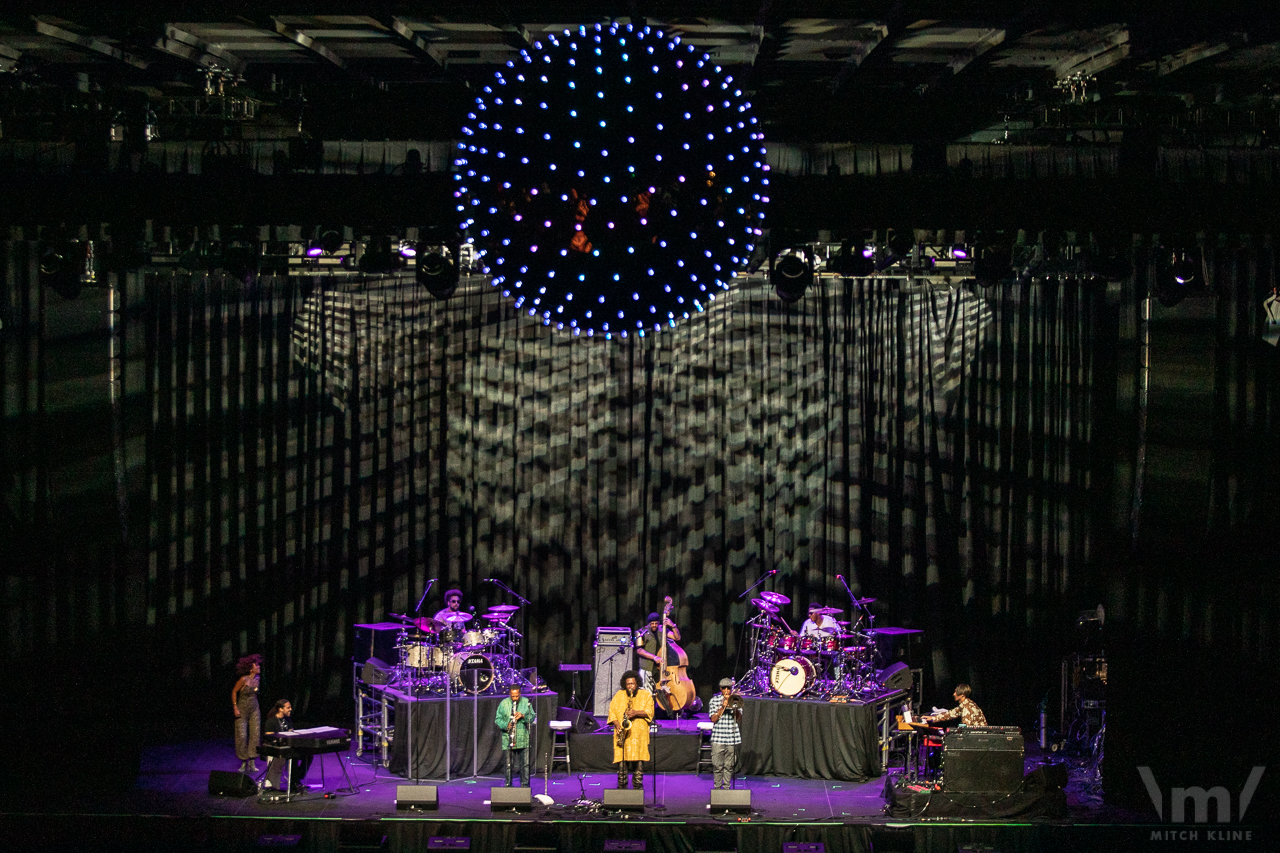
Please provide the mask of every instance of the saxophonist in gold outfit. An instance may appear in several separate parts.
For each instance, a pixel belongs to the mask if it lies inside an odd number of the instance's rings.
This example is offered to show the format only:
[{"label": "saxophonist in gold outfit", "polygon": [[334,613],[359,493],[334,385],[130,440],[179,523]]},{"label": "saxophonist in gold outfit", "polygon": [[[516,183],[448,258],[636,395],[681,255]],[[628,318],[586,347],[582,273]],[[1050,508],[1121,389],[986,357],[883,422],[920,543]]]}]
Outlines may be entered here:
[{"label": "saxophonist in gold outfit", "polygon": [[609,706],[608,723],[614,727],[614,762],[618,767],[618,788],[627,788],[629,773],[633,788],[641,789],[643,782],[643,762],[649,760],[650,722],[654,717],[654,699],[652,693],[639,687],[639,679],[636,671],[628,670],[623,675],[620,682],[621,689],[616,693]]}]

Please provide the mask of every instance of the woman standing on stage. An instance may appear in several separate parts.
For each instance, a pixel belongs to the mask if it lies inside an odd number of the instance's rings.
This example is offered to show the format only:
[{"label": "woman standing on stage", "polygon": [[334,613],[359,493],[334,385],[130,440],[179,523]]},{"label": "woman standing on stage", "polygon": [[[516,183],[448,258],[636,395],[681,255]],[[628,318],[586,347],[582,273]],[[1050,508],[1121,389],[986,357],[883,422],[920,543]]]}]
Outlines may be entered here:
[{"label": "woman standing on stage", "polygon": [[236,666],[237,680],[232,692],[234,718],[234,733],[236,756],[241,762],[240,771],[254,773],[259,770],[256,764],[257,750],[260,740],[261,718],[258,698],[262,659],[260,654],[251,654],[240,659]]}]

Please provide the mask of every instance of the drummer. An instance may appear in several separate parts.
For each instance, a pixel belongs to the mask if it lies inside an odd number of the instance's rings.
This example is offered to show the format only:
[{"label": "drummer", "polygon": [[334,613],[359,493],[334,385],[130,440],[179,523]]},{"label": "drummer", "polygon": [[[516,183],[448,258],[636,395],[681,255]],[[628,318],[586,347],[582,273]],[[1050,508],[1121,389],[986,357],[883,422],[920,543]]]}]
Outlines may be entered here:
[{"label": "drummer", "polygon": [[830,613],[837,612],[834,608],[824,607],[821,603],[815,602],[810,604],[808,611],[809,617],[803,624],[800,632],[801,636],[808,636],[812,635],[822,637],[835,635],[840,633],[840,626]]},{"label": "drummer", "polygon": [[437,612],[433,617],[433,622],[437,631],[442,632],[454,628],[454,622],[463,620],[445,619],[459,613],[461,607],[462,595],[461,591],[457,589],[449,589],[444,594],[443,600],[446,606]]}]

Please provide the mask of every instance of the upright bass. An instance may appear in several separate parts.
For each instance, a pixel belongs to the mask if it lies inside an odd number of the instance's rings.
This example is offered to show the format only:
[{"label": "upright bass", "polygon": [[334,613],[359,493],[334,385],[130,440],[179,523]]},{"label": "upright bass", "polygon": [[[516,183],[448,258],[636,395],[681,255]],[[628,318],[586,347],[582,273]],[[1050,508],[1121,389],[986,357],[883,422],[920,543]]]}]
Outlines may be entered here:
[{"label": "upright bass", "polygon": [[[674,712],[685,708],[693,702],[696,696],[696,688],[688,674],[688,656],[680,646],[668,639],[666,623],[674,602],[670,596],[665,596],[662,616],[657,688],[655,692],[655,701],[664,711]],[[677,656],[677,665],[668,665],[667,648],[668,644]]]}]

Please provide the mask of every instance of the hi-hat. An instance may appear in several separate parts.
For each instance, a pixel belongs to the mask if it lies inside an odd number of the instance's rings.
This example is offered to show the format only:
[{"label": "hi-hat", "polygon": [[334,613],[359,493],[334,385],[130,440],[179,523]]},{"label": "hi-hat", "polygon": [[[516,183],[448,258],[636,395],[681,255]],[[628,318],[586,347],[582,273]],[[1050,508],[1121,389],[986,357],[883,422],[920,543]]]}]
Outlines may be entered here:
[{"label": "hi-hat", "polygon": [[790,603],[791,599],[784,594],[767,591],[760,592],[760,598],[769,603],[780,607]]},{"label": "hi-hat", "polygon": [[765,600],[758,598],[752,599],[753,604],[765,612],[772,614],[778,612],[779,608]]},{"label": "hi-hat", "polygon": [[489,611],[492,612],[501,612],[510,613],[518,610],[519,606],[515,605],[505,604],[503,605],[490,606]]},{"label": "hi-hat", "polygon": [[473,617],[471,613],[455,612],[439,617],[439,621],[441,621],[452,624],[464,623],[471,620]]}]

